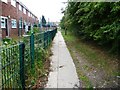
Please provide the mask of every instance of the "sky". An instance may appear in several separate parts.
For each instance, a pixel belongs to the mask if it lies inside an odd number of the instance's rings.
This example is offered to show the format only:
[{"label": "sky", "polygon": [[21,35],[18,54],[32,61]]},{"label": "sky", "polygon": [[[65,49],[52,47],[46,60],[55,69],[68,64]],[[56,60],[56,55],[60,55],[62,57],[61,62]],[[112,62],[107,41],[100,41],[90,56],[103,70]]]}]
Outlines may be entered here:
[{"label": "sky", "polygon": [[59,22],[62,18],[63,14],[61,13],[61,9],[66,7],[66,4],[65,4],[61,2],[65,2],[68,0],[18,0],[20,1],[35,15],[38,17],[39,20],[41,16],[42,18],[42,14],[43,16],[44,14],[46,21],[53,22],[57,22],[55,21]]}]

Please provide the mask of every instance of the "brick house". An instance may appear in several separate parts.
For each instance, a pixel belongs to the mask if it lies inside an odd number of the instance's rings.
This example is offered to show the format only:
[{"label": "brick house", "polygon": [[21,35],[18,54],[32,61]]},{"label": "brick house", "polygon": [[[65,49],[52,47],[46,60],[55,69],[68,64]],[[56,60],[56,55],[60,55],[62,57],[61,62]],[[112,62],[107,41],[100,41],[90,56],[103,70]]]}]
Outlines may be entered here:
[{"label": "brick house", "polygon": [[3,38],[8,37],[12,37],[12,38],[16,37],[21,36],[30,29],[30,27],[34,26],[36,24],[37,26],[39,22],[37,17],[22,3],[18,0],[1,0],[0,3],[0,36]]}]

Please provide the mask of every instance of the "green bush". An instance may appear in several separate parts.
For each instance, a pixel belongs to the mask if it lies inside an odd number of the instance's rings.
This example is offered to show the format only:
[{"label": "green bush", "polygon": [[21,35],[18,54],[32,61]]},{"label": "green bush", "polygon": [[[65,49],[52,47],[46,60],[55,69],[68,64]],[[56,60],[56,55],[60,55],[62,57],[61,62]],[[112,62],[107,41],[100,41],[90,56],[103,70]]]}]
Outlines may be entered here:
[{"label": "green bush", "polygon": [[17,44],[17,42],[11,38],[5,38],[2,40],[4,46],[5,45],[13,45]]},{"label": "green bush", "polygon": [[64,13],[64,15],[61,21],[60,25],[62,29],[66,29],[67,27],[68,31],[70,28],[75,34],[81,38],[85,39],[86,40],[94,41],[98,44],[107,48],[109,47],[109,50],[113,53],[118,53],[118,49],[120,48],[120,19],[119,15],[120,11],[120,2],[69,2],[67,7]]},{"label": "green bush", "polygon": [[40,31],[39,27],[33,27],[33,33],[40,33]]}]

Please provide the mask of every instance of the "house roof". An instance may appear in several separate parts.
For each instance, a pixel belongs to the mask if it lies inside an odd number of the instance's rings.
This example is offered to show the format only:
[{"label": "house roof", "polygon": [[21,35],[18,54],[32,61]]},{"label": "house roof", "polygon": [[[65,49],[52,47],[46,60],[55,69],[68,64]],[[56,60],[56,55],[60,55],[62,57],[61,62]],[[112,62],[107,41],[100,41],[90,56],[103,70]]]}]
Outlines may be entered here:
[{"label": "house roof", "polygon": [[21,5],[34,16],[36,16],[34,17],[38,19],[37,16],[34,15],[23,3],[19,0],[14,0],[17,2]]}]

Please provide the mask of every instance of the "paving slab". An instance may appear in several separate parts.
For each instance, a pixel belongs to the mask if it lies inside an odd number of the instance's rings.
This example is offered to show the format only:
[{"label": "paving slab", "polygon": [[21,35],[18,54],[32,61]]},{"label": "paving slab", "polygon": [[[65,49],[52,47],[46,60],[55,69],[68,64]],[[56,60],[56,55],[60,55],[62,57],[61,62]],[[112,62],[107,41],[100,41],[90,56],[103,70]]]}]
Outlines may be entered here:
[{"label": "paving slab", "polygon": [[79,80],[77,75],[75,66],[73,62],[73,60],[68,50],[62,35],[60,31],[59,30],[55,37],[53,41],[53,44],[51,49],[53,54],[50,58],[51,58],[51,72],[49,73],[48,82],[46,86],[46,88],[78,88],[80,84],[79,85]]}]

